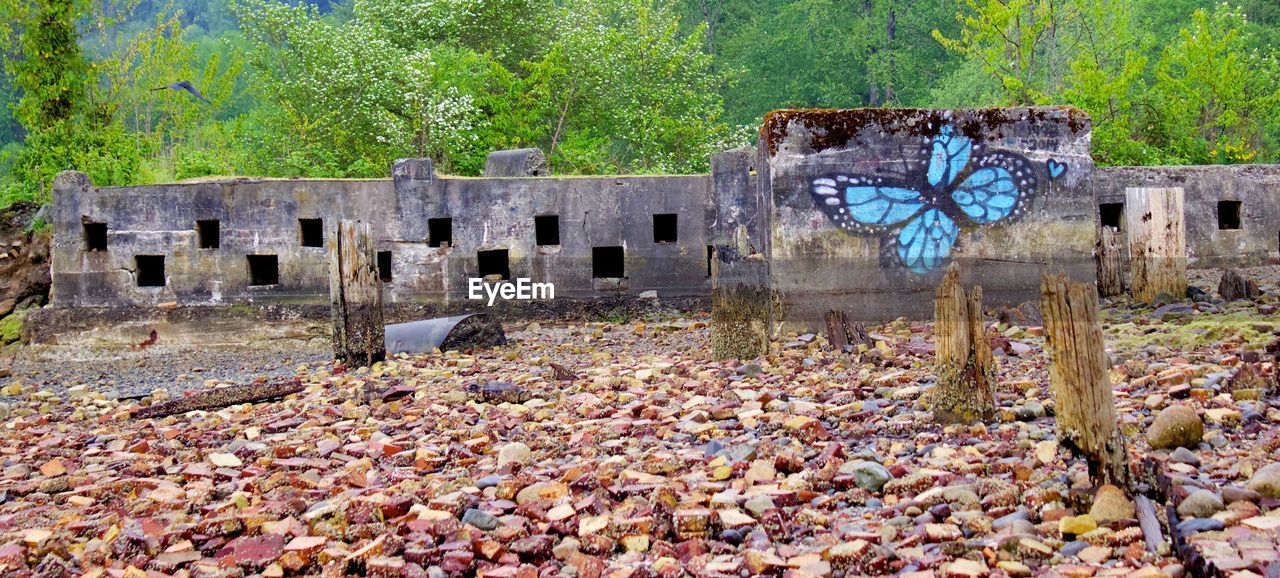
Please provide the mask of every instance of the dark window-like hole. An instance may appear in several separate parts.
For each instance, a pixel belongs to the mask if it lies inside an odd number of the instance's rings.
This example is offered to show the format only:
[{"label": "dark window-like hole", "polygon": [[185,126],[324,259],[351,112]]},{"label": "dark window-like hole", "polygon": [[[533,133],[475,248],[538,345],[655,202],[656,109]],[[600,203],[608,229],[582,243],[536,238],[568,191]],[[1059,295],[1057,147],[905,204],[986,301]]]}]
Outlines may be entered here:
[{"label": "dark window-like hole", "polygon": [[107,251],[107,223],[83,222],[85,244],[87,251]]},{"label": "dark window-like hole", "polygon": [[256,286],[275,285],[279,283],[278,260],[278,255],[246,255],[249,269],[250,285]]},{"label": "dark window-like hole", "polygon": [[379,251],[377,254],[377,264],[380,280],[383,282],[392,282],[392,255],[391,251]]},{"label": "dark window-like hole", "polygon": [[1218,214],[1218,228],[1222,230],[1232,230],[1241,228],[1241,201],[1219,201],[1217,210]]},{"label": "dark window-like hole", "polygon": [[487,277],[491,275],[497,275],[502,279],[509,279],[510,275],[508,256],[508,251],[504,249],[493,250],[477,251],[477,258],[479,277]]},{"label": "dark window-like hole", "polygon": [[592,269],[594,278],[621,278],[625,276],[623,247],[616,246],[608,247],[593,247],[592,254]]},{"label": "dark window-like hole", "polygon": [[1101,225],[1105,227],[1110,227],[1117,230],[1121,228],[1124,207],[1124,203],[1103,203],[1099,205]]},{"label": "dark window-like hole", "polygon": [[140,287],[161,287],[165,286],[165,280],[164,255],[135,255],[137,285]]},{"label": "dark window-like hole", "polygon": [[323,223],[322,219],[299,219],[301,239],[301,246],[306,247],[324,247],[324,242]]},{"label": "dark window-like hole", "polygon": [[714,257],[715,245],[706,245],[706,276],[711,278],[712,274],[712,266]]},{"label": "dark window-like hole", "polygon": [[678,241],[677,228],[677,214],[653,214],[653,239],[654,243],[674,243]]},{"label": "dark window-like hole", "polygon": [[198,240],[198,248],[203,249],[216,249],[220,247],[220,222],[217,220],[200,220],[196,222],[196,229]]},{"label": "dark window-like hole", "polygon": [[428,245],[431,247],[448,247],[452,246],[452,218],[433,218],[428,220]]},{"label": "dark window-like hole", "polygon": [[560,244],[559,215],[544,215],[535,217],[535,232],[536,244],[540,246],[554,246]]}]

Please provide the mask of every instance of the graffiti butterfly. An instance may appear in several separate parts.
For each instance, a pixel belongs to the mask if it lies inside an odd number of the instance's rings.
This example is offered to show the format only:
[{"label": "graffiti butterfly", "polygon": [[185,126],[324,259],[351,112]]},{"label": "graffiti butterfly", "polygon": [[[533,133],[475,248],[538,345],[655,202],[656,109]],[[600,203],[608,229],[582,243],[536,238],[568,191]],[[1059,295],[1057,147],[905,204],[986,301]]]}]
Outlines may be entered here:
[{"label": "graffiti butterfly", "polygon": [[925,170],[902,176],[870,176],[835,174],[812,180],[811,194],[822,211],[838,226],[851,232],[892,233],[885,239],[899,262],[914,272],[924,273],[945,262],[953,249],[962,223],[987,225],[1016,218],[1023,210],[1026,202],[1037,190],[1038,182],[1032,163],[1022,155],[1001,151],[985,151],[981,145],[956,132],[951,125],[944,125],[938,134],[919,153],[927,159],[919,164]]}]

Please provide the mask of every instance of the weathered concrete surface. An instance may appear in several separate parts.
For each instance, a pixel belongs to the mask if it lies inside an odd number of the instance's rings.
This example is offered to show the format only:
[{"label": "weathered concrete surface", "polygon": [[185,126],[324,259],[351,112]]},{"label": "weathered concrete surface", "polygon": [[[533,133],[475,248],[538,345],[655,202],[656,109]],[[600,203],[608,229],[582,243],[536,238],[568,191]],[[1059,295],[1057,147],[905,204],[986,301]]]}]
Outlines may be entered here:
[{"label": "weathered concrete surface", "polygon": [[[1089,152],[1091,124],[1084,112],[1069,108],[1011,108],[1007,109],[941,110],[877,109],[776,111],[766,116],[759,143],[763,184],[771,192],[770,276],[779,301],[781,329],[820,330],[826,310],[844,310],[851,320],[883,320],[903,316],[919,319],[932,315],[931,299],[947,262],[958,261],[964,285],[981,284],[988,305],[1014,304],[1036,298],[1042,271],[1063,268],[1078,280],[1093,280],[1092,250],[1096,219],[1089,182],[1093,167]],[[1003,174],[1015,185],[1009,197],[984,210],[974,207],[978,182]]]},{"label": "weathered concrete surface", "polygon": [[534,148],[493,151],[487,156],[484,174],[485,177],[535,177],[550,176],[551,174],[544,155],[540,149]]},{"label": "weathered concrete surface", "polygon": [[[1126,187],[1182,187],[1185,192],[1185,219],[1188,266],[1198,268],[1253,266],[1265,264],[1272,260],[1280,249],[1280,165],[1235,165],[1228,166],[1100,167],[1095,170],[1091,184],[1098,204],[1124,204]],[[1237,201],[1241,204],[1239,229],[1220,229],[1218,215],[1220,201]]]},{"label": "weathered concrete surface", "polygon": [[707,225],[714,251],[709,264],[712,278],[711,299],[712,305],[711,346],[716,359],[752,359],[767,353],[772,323],[772,293],[767,256],[769,239],[769,200],[755,171],[756,153],[748,147],[719,153],[712,158],[712,183],[716,203],[708,215]]},{"label": "weathered concrete surface", "polygon": [[[396,163],[391,180],[297,180],[245,179],[133,187],[93,187],[81,173],[65,173],[55,182],[52,303],[59,307],[149,306],[174,302],[181,306],[238,303],[322,303],[328,301],[327,258],[324,246],[304,246],[300,219],[321,219],[326,232],[338,218],[370,222],[379,253],[390,251],[391,278],[384,287],[387,302],[467,302],[470,278],[479,277],[478,251],[507,250],[510,278],[554,283],[556,297],[589,298],[657,291],[663,297],[706,296],[709,285],[706,257],[706,223],[710,202],[710,176],[566,178],[455,178],[434,176],[429,161],[413,159]],[[622,278],[593,277],[593,247],[620,247],[624,253]],[[248,255],[275,255],[278,263],[278,284],[252,285]],[[164,286],[139,286],[137,255],[164,255]],[[535,244],[535,216],[558,215],[559,244]],[[654,242],[654,214],[677,214],[677,239],[672,242]],[[452,242],[438,247],[429,244],[429,219],[451,219]],[[220,237],[217,248],[201,248],[196,222],[202,220],[218,220]],[[106,250],[89,250],[85,223],[106,223]]]}]

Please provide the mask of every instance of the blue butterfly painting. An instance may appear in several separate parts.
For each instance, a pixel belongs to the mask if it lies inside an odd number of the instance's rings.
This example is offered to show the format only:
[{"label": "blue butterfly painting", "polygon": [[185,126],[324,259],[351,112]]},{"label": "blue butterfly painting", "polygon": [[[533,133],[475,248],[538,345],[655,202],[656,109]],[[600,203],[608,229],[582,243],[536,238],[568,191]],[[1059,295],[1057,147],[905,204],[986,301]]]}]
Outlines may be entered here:
[{"label": "blue butterfly painting", "polygon": [[835,224],[850,232],[883,234],[887,249],[901,265],[917,273],[925,273],[945,263],[954,248],[962,224],[987,225],[1014,220],[1023,212],[1027,202],[1038,190],[1037,166],[1021,155],[1004,151],[985,151],[983,146],[960,134],[948,123],[920,150],[922,170],[899,176],[869,176],[834,174],[813,180],[811,194],[819,207]]}]

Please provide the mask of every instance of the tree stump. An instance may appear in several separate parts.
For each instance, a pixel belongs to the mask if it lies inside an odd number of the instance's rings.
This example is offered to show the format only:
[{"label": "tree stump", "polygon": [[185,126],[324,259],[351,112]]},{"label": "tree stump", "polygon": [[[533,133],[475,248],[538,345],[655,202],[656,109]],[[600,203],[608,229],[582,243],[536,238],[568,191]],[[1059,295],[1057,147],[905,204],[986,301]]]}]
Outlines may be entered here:
[{"label": "tree stump", "polygon": [[1223,272],[1218,288],[1218,292],[1223,299],[1230,301],[1245,299],[1253,299],[1258,297],[1261,293],[1256,283],[1242,274],[1236,269],[1228,269]]},{"label": "tree stump", "polygon": [[867,332],[864,325],[860,323],[850,323],[846,314],[842,311],[830,310],[824,315],[827,331],[827,338],[830,345],[837,351],[850,351],[856,344],[874,345]]},{"label": "tree stump", "polygon": [[1145,302],[1153,302],[1161,292],[1178,299],[1184,296],[1187,290],[1185,228],[1184,223],[1184,196],[1182,188],[1127,188],[1126,193],[1125,216],[1132,273],[1131,287],[1134,299]]},{"label": "tree stump", "polygon": [[375,251],[368,224],[342,220],[329,242],[332,333],[335,358],[345,362],[369,366],[385,358],[385,343],[382,304],[382,286],[378,271]]},{"label": "tree stump", "polygon": [[1044,331],[1051,358],[1049,371],[1051,391],[1055,402],[1059,444],[1086,460],[1091,478],[1096,486],[1109,483],[1121,488],[1128,488],[1128,474],[1125,441],[1117,423],[1115,405],[1107,370],[1108,365],[1098,313],[1097,289],[1092,284],[1074,283],[1063,273],[1042,276],[1042,310],[1045,320]]},{"label": "tree stump", "polygon": [[995,411],[994,392],[996,383],[997,369],[982,318],[982,288],[976,285],[967,296],[960,284],[958,266],[952,263],[936,293],[935,304],[936,369],[937,383],[926,401],[936,420],[943,423],[969,423],[991,419]]},{"label": "tree stump", "polygon": [[1095,250],[1096,269],[1099,295],[1103,297],[1115,297],[1124,294],[1124,275],[1122,259],[1122,249],[1117,231],[1113,228],[1108,226],[1102,226],[1098,232],[1098,239]]}]

